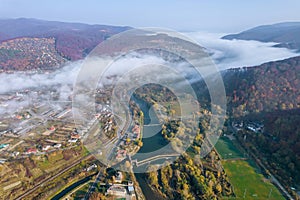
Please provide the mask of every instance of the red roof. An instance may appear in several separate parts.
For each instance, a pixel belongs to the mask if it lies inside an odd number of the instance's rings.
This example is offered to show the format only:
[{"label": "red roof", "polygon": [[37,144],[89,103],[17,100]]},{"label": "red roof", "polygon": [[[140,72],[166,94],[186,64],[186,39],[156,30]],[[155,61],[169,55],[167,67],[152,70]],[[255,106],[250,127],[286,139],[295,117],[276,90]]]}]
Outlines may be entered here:
[{"label": "red roof", "polygon": [[79,139],[80,137],[80,135],[78,134],[75,134],[71,135],[71,138],[74,139]]},{"label": "red roof", "polygon": [[27,153],[36,153],[37,151],[37,149],[33,148],[31,148],[27,150]]}]

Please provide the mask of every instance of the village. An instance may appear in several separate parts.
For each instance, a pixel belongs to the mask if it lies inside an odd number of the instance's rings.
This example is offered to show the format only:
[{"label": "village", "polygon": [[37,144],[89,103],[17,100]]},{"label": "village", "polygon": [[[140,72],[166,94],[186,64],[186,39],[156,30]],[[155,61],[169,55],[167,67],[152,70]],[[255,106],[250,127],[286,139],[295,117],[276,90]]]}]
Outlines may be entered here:
[{"label": "village", "polygon": [[[88,154],[83,145],[82,140],[84,136],[88,135],[95,125],[103,137],[101,140],[108,142],[117,137],[117,131],[123,132],[118,134],[120,142],[118,146],[112,149],[112,154],[117,162],[124,160],[127,156],[136,153],[141,145],[142,147],[140,120],[136,118],[130,125],[130,131],[117,130],[113,114],[110,110],[108,105],[97,105],[96,113],[93,116],[92,120],[85,126],[76,126],[72,118],[71,101],[71,96],[67,97],[64,102],[59,104],[55,101],[60,99],[59,92],[52,88],[42,89],[37,90],[35,89],[29,89],[7,93],[0,95],[0,168],[7,168],[14,162],[20,160],[29,159],[36,163],[42,163],[33,168],[34,172],[27,172],[24,178],[35,177],[38,179],[42,175],[41,171],[56,170],[49,164],[42,164],[59,156],[62,160],[56,160],[58,170],[69,161],[75,160]],[[109,187],[105,191],[105,195],[112,196],[123,197],[129,199],[135,199],[134,184],[130,181],[126,180],[124,185],[122,172],[117,172],[113,177]],[[4,191],[0,191],[1,194],[8,194],[13,190],[21,187],[20,182],[16,182],[8,177],[3,177],[7,186]],[[90,164],[82,169],[87,175],[93,173],[94,170],[100,168],[95,164]],[[70,160],[72,154],[77,155]],[[48,99],[44,100],[47,95]]]}]

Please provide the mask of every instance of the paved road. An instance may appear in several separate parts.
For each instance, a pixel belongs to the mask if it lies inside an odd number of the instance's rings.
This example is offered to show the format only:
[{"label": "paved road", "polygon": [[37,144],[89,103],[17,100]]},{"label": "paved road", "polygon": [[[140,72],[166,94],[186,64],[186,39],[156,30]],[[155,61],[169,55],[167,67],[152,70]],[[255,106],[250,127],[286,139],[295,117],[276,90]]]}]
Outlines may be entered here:
[{"label": "paved road", "polygon": [[[251,152],[246,149],[245,148],[246,152],[247,152],[254,158],[253,160],[255,161],[257,165],[264,169],[264,170],[269,172],[269,175],[271,180],[274,184],[275,185],[277,186],[284,195],[286,197],[291,200],[293,200],[293,198],[281,184],[278,180],[274,175],[270,173],[270,169],[269,171],[268,168]],[[236,134],[236,129],[233,127],[231,127],[234,131]],[[240,147],[244,148],[243,146]]]},{"label": "paved road", "polygon": [[95,180],[92,185],[91,184],[86,194],[85,195],[84,200],[88,200],[91,194],[94,192],[98,182],[100,182],[101,178],[101,177],[106,178],[102,176],[104,176],[104,172],[105,168],[101,168],[98,174],[97,175]]},{"label": "paved road", "polygon": [[[125,133],[128,129],[130,125],[132,122],[132,118],[130,116],[130,111],[125,108],[126,115],[127,119],[126,120],[125,118],[126,122],[122,130],[118,130],[118,132],[117,136],[118,140],[117,141],[113,140],[114,141],[114,145],[113,146],[107,154],[107,159],[109,162],[112,158],[114,149],[119,145],[122,139],[123,135],[121,135],[121,132]],[[123,104],[124,107],[127,105]],[[120,102],[124,103],[123,101]]]},{"label": "paved road", "polygon": [[252,152],[250,152],[251,156],[255,158],[254,159],[258,165],[266,171],[269,171],[269,174],[271,181],[283,192],[286,197],[288,197],[288,199],[293,200],[293,198],[286,190],[276,178],[273,174],[270,173],[270,170],[268,170],[266,166],[258,159],[257,158]]}]

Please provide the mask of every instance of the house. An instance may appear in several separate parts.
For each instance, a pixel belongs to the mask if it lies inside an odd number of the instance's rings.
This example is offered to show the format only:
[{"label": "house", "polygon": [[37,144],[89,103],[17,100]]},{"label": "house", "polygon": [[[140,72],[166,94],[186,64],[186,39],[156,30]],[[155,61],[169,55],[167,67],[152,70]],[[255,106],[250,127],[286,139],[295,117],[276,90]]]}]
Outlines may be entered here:
[{"label": "house", "polygon": [[86,168],[86,171],[90,171],[98,167],[97,166],[96,164],[92,164],[92,165]]},{"label": "house", "polygon": [[23,115],[25,116],[24,117],[27,119],[28,119],[32,116],[28,113],[27,113]]},{"label": "house", "polygon": [[119,161],[123,160],[126,156],[126,152],[127,154],[126,150],[121,150],[121,149],[117,151],[117,154],[116,159]]},{"label": "house", "polygon": [[79,140],[77,139],[71,139],[67,141],[70,143],[75,143]]},{"label": "house", "polygon": [[41,149],[44,151],[46,151],[50,149],[52,147],[49,145],[45,146]]},{"label": "house", "polygon": [[132,131],[133,133],[138,135],[139,133],[140,135],[140,129],[139,125],[135,125],[132,129]]},{"label": "house", "polygon": [[232,126],[238,130],[241,130],[242,129],[244,125],[243,121],[239,122],[232,122]]},{"label": "house", "polygon": [[16,119],[20,119],[19,120],[23,119],[23,116],[19,115],[16,115]]},{"label": "house", "polygon": [[1,149],[5,148],[9,146],[9,144],[0,144],[0,149]]},{"label": "house", "polygon": [[35,148],[29,148],[26,152],[26,154],[36,154],[37,153],[37,149]]},{"label": "house", "polygon": [[248,125],[247,128],[249,130],[254,131],[252,132],[257,132],[256,128],[250,125]]},{"label": "house", "polygon": [[21,153],[17,152],[14,152],[12,153],[11,154],[12,157],[16,157]]},{"label": "house", "polygon": [[78,134],[72,134],[71,137],[71,139],[80,139],[80,135]]},{"label": "house", "polygon": [[264,131],[263,130],[263,126],[264,127],[262,124],[258,123],[249,123],[246,128],[249,130],[250,130],[257,133],[260,132]]},{"label": "house", "polygon": [[62,146],[59,142],[58,144],[53,145],[54,148],[60,148]]},{"label": "house", "polygon": [[42,135],[50,136],[48,135],[50,135],[56,130],[54,126],[51,126],[51,127],[47,129],[47,130],[42,133]]}]

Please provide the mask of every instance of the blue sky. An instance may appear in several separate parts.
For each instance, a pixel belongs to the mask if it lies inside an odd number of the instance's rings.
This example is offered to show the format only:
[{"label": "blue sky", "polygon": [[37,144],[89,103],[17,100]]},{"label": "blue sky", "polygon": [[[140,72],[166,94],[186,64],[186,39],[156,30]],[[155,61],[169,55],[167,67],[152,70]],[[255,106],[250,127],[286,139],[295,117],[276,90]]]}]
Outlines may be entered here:
[{"label": "blue sky", "polygon": [[226,32],[237,32],[259,25],[287,21],[300,21],[300,0],[254,0],[250,1],[236,0],[153,0],[149,1],[137,0],[108,0],[104,1],[100,0],[12,0],[0,0],[0,18],[15,18],[24,17],[50,20],[74,22],[81,22],[93,24],[126,25],[137,27],[160,27],[169,28],[181,31],[195,31]]}]

